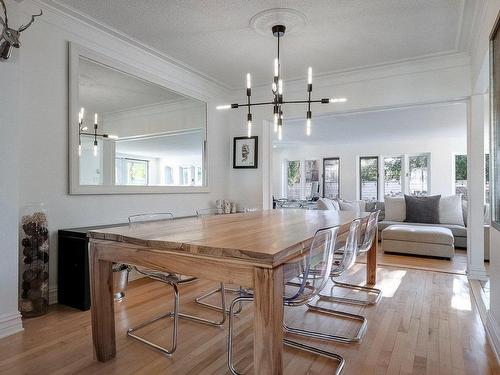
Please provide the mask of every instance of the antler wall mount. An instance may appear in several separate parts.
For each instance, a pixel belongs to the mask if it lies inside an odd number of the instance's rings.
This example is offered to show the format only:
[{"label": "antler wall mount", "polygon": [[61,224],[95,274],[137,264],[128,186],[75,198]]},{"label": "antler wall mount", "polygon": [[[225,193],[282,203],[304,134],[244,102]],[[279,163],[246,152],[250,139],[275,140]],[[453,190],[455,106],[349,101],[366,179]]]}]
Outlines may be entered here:
[{"label": "antler wall mount", "polygon": [[40,17],[43,13],[40,9],[40,13],[32,16],[30,21],[25,25],[21,25],[18,29],[14,29],[9,27],[6,5],[5,6],[4,0],[0,0],[0,3],[3,9],[3,18],[0,12],[0,27],[2,27],[2,31],[0,35],[0,59],[9,59],[12,52],[12,48],[20,48],[21,44],[20,41],[20,37],[21,33],[31,26],[34,22],[36,17]]}]

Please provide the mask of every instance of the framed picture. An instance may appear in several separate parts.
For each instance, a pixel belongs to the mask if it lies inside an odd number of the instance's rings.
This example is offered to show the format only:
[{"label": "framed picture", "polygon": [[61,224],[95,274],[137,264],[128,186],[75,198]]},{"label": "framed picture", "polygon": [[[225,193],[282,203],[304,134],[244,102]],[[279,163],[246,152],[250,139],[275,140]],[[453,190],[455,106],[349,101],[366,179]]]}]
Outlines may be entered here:
[{"label": "framed picture", "polygon": [[235,137],[233,140],[233,168],[258,168],[258,136],[253,136],[251,137]]}]

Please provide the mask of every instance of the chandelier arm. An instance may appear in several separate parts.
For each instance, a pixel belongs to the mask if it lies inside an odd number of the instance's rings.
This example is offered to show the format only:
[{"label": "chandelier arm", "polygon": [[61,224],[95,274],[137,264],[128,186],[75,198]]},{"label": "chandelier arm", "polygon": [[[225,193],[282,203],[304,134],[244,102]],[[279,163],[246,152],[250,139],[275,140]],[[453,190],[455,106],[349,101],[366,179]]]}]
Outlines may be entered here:
[{"label": "chandelier arm", "polygon": [[[297,104],[316,103],[321,103],[325,104],[329,103],[329,99],[321,99],[317,100],[300,100],[284,101],[278,104]],[[273,100],[273,102],[260,102],[248,104],[249,103],[243,104],[233,104],[231,105],[233,109],[235,108],[253,106],[271,105],[275,105],[276,104]]]}]

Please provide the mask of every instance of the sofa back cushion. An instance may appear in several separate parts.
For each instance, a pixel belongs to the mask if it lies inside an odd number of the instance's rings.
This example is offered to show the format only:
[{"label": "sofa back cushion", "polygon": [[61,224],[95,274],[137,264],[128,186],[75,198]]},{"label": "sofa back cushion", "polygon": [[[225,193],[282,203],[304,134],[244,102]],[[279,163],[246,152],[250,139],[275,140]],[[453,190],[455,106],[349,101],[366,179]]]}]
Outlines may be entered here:
[{"label": "sofa back cushion", "polygon": [[337,199],[338,203],[340,207],[340,210],[345,211],[364,212],[366,203],[362,200],[349,201],[341,199]]},{"label": "sofa back cushion", "polygon": [[317,202],[317,208],[320,210],[333,210],[340,211],[339,203],[337,201],[326,198],[320,198]]},{"label": "sofa back cushion", "polygon": [[437,224],[440,223],[439,210],[441,195],[419,197],[421,196],[411,196],[405,195],[406,211],[406,222],[417,223]]},{"label": "sofa back cushion", "polygon": [[439,222],[442,224],[453,224],[458,225],[465,226],[462,205],[462,196],[460,195],[442,196],[439,203]]},{"label": "sofa back cushion", "polygon": [[384,220],[400,222],[404,222],[406,219],[406,205],[404,197],[393,197],[385,196],[385,218]]}]

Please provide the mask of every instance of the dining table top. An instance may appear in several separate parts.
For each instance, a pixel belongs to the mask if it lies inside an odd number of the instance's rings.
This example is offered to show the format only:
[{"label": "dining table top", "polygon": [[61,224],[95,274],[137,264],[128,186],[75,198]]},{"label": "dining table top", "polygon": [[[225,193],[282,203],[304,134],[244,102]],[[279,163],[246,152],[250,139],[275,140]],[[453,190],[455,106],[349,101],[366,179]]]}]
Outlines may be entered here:
[{"label": "dining table top", "polygon": [[135,245],[143,249],[154,249],[154,251],[171,251],[198,256],[225,258],[271,267],[277,266],[300,254],[308,249],[316,231],[321,228],[339,226],[346,231],[351,221],[357,218],[365,217],[370,213],[360,212],[324,210],[282,209],[280,210],[265,210],[243,213],[180,218],[178,219],[135,223],[88,231],[88,236],[92,239],[113,241]]}]

